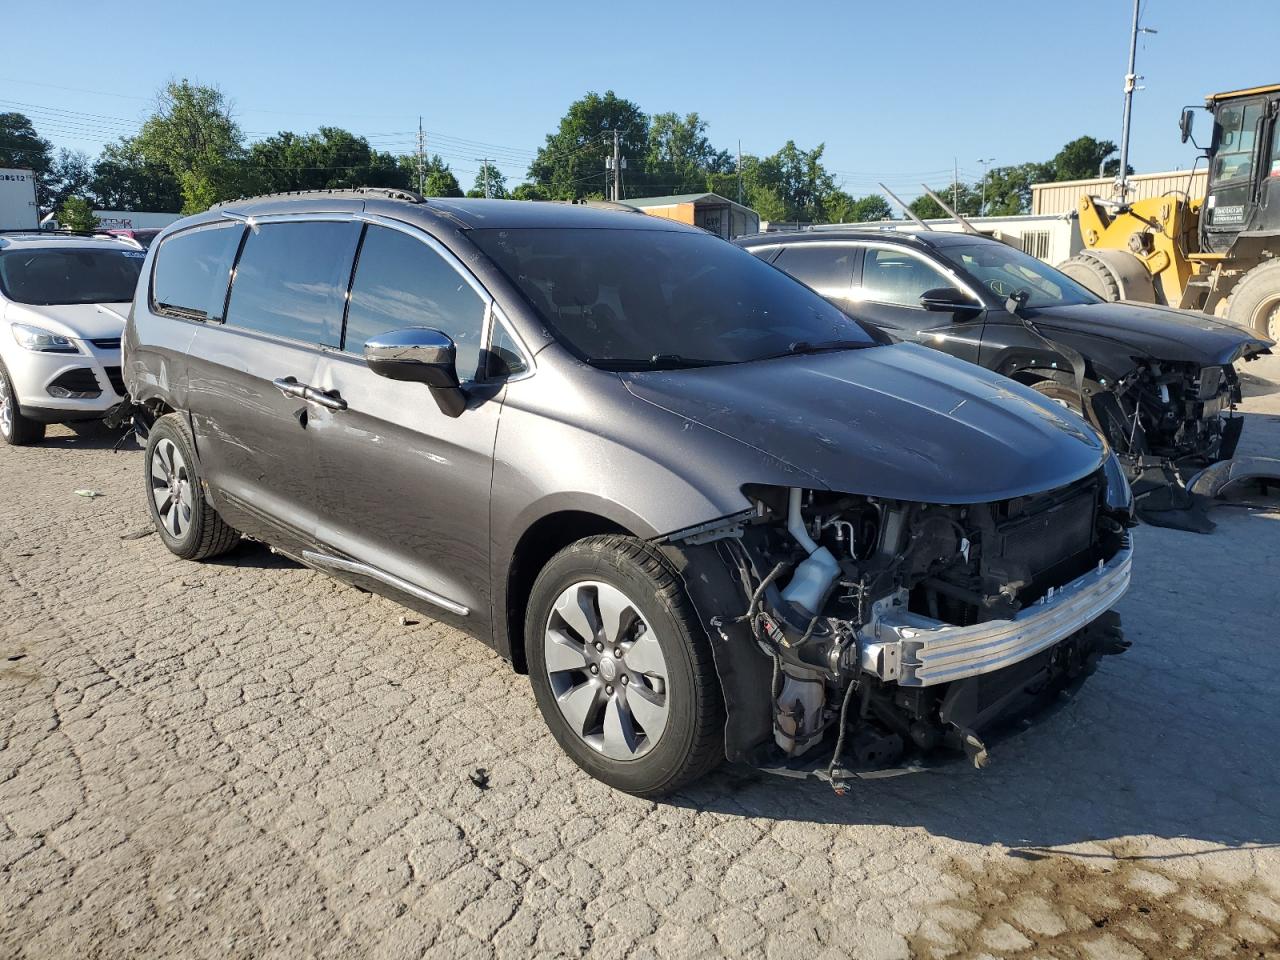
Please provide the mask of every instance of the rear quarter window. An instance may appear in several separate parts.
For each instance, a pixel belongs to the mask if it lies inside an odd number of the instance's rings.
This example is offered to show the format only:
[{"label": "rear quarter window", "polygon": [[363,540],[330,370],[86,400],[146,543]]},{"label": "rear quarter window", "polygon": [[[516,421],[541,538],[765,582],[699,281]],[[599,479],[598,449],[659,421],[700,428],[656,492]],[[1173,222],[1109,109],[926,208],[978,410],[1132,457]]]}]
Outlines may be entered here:
[{"label": "rear quarter window", "polygon": [[231,270],[244,228],[238,224],[227,223],[195,228],[172,235],[162,243],[156,254],[151,294],[152,310],[188,318],[222,320]]}]

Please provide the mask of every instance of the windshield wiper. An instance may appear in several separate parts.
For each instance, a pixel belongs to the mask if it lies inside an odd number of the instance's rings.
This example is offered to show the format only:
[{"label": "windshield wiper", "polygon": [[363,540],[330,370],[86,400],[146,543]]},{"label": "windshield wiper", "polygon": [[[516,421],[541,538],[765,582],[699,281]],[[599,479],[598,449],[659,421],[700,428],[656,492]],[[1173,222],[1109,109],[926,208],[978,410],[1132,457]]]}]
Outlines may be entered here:
[{"label": "windshield wiper", "polygon": [[676,354],[657,354],[647,358],[634,358],[612,357],[592,358],[591,363],[596,366],[615,371],[631,371],[696,368],[723,364],[728,361],[689,358]]},{"label": "windshield wiper", "polygon": [[824,341],[815,343],[801,340],[789,344],[787,350],[783,352],[766,356],[760,359],[772,359],[783,356],[809,354],[866,348],[875,345],[873,342],[857,340],[838,340]]}]

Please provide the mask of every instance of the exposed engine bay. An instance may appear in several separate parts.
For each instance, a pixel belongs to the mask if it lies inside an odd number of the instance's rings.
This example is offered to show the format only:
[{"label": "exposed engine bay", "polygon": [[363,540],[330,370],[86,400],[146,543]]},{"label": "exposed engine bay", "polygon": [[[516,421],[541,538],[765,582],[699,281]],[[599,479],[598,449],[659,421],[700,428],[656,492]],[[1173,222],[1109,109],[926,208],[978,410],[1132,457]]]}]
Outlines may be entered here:
[{"label": "exposed engine bay", "polygon": [[988,756],[983,734],[1021,704],[1091,671],[1100,656],[1125,650],[1117,615],[1108,612],[1128,586],[1130,506],[1108,495],[1109,484],[1124,484],[1116,465],[1057,489],[998,502],[956,505],[928,504],[796,488],[746,487],[752,511],[666,538],[668,552],[682,562],[692,597],[708,624],[728,707],[727,752],[731,758],[778,770],[806,770],[838,784],[851,776],[893,767],[939,751],[959,750],[980,766]]},{"label": "exposed engine bay", "polygon": [[1159,462],[1188,463],[1203,466],[1234,456],[1244,419],[1234,414],[1234,407],[1241,399],[1240,382],[1234,366],[1154,361],[1140,361],[1133,370],[1106,392],[1097,392],[1092,398],[1093,410],[1112,444],[1134,477]]}]

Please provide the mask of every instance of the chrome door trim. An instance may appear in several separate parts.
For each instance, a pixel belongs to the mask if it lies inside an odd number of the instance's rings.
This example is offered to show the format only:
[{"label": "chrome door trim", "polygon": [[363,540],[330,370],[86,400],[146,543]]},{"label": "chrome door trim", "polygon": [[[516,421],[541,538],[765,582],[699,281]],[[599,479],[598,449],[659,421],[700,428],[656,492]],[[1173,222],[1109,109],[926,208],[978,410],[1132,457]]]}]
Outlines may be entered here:
[{"label": "chrome door trim", "polygon": [[916,310],[927,312],[923,307],[870,299],[861,295],[865,288],[866,265],[865,251],[871,249],[887,249],[905,254],[925,264],[941,274],[952,278],[957,288],[970,297],[985,310],[989,309],[986,300],[977,294],[967,282],[960,277],[957,270],[940,259],[936,259],[921,251],[903,244],[872,239],[860,239],[852,242],[864,249],[864,262],[859,285],[853,288],[855,302]]},{"label": "chrome door trim", "polygon": [[316,551],[303,549],[302,559],[309,564],[368,577],[379,581],[393,588],[459,616],[468,616],[470,612],[468,608],[431,591],[425,589],[387,572],[365,563]]}]

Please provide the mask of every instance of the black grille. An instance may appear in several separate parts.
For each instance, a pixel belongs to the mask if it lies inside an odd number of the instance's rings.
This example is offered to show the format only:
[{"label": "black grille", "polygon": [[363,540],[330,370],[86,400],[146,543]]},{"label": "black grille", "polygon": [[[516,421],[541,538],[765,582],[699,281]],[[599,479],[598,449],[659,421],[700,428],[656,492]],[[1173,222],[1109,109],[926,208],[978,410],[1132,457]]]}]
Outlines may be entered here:
[{"label": "black grille", "polygon": [[117,366],[106,366],[104,369],[112,388],[118,396],[125,396],[125,387],[122,375],[122,368]]},{"label": "black grille", "polygon": [[52,395],[57,396],[52,388],[58,387],[72,393],[96,397],[101,394],[101,387],[92,370],[88,368],[77,368],[65,372],[52,381],[47,389]]},{"label": "black grille", "polygon": [[104,338],[102,339],[92,339],[91,342],[97,348],[105,350],[116,350],[120,349],[121,343],[121,338]]}]

